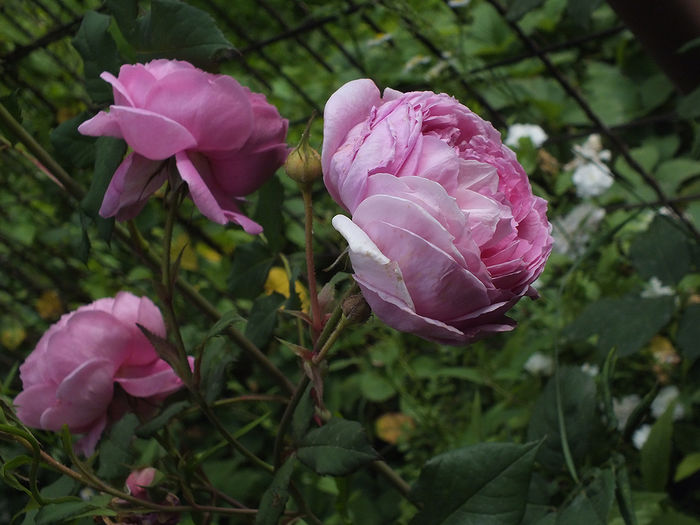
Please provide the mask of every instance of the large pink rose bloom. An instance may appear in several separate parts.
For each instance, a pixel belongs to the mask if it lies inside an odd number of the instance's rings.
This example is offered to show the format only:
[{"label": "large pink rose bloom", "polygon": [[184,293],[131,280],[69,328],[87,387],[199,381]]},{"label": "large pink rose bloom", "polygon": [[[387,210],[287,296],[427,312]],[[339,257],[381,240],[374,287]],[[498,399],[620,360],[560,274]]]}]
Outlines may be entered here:
[{"label": "large pink rose bloom", "polygon": [[130,396],[158,401],[182,387],[182,382],[169,365],[158,357],[153,347],[135,324],[140,324],[161,337],[166,335],[163,319],[159,310],[148,298],[139,298],[128,292],[121,292],[114,298],[103,298],[64,315],[44,333],[34,350],[19,368],[24,390],[14,400],[19,419],[28,426],[59,432],[65,423],[73,433],[85,434],[76,444],[76,449],[88,456],[93,452],[113,408],[115,381]]},{"label": "large pink rose bloom", "polygon": [[545,201],[533,195],[526,175],[511,150],[502,144],[497,130],[450,96],[428,92],[401,93],[387,88],[382,99],[372,80],[356,80],[345,85],[330,98],[324,110],[324,139],[322,161],[326,186],[336,201],[352,213],[352,220],[339,214],[332,223],[348,242],[355,278],[376,315],[390,326],[444,344],[465,344],[489,333],[511,330],[515,323],[504,314],[524,295],[537,296],[531,285],[542,272],[552,245]]},{"label": "large pink rose bloom", "polygon": [[288,123],[262,94],[254,93],[229,76],[206,73],[186,62],[162,59],[143,64],[123,65],[117,78],[105,71],[100,77],[112,85],[115,102],[108,112],[101,112],[78,128],[83,135],[122,137],[133,150],[118,167],[106,192],[100,211],[101,216],[124,220],[132,218],[140,212],[150,195],[162,185],[167,177],[167,159],[173,156],[181,178],[188,185],[191,197],[201,212],[211,220],[221,224],[232,222],[239,224],[249,233],[261,233],[262,227],[241,213],[237,203],[261,186],[285,160],[288,150],[285,142]]}]

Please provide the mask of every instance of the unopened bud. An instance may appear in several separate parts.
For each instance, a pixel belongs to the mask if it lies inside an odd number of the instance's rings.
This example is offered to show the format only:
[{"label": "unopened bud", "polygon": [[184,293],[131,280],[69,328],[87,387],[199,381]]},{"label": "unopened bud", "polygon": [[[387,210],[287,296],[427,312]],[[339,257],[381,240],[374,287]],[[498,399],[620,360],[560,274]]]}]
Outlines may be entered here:
[{"label": "unopened bud", "polygon": [[342,306],[343,313],[349,321],[356,323],[362,323],[368,319],[371,313],[371,310],[367,302],[361,294],[355,294],[348,297],[343,301]]},{"label": "unopened bud", "polygon": [[298,183],[304,185],[310,184],[322,176],[322,167],[320,154],[313,148],[309,145],[309,129],[313,116],[307,126],[297,147],[290,152],[285,162],[284,167],[287,175]]}]

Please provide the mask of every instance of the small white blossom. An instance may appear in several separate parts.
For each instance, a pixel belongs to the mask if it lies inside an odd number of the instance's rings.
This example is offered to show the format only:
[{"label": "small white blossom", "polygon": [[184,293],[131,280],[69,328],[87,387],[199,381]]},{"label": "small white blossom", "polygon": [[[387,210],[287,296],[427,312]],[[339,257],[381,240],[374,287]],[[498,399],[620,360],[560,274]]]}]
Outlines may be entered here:
[{"label": "small white blossom", "polygon": [[393,35],[390,33],[378,33],[375,37],[367,41],[367,46],[372,47],[383,44],[383,43],[388,41],[392,39]]},{"label": "small white blossom", "polygon": [[652,427],[648,424],[644,424],[637,429],[632,436],[632,441],[634,445],[637,449],[641,450],[648,438]]},{"label": "small white blossom", "polygon": [[456,8],[465,7],[472,1],[470,0],[451,0],[448,2],[448,6],[452,8]]},{"label": "small white blossom", "polygon": [[599,224],[605,216],[605,211],[601,208],[597,207],[590,203],[585,202],[575,206],[563,219],[553,220],[554,228],[552,234],[554,240],[553,249],[556,252],[572,256],[576,256],[582,254],[589,239],[591,232],[594,232]]},{"label": "small white blossom", "polygon": [[595,364],[593,364],[585,363],[581,365],[580,369],[585,373],[591,376],[592,377],[596,377],[599,373],[599,366]]},{"label": "small white blossom", "polygon": [[654,275],[646,284],[642,292],[641,293],[641,297],[646,298],[655,298],[667,296],[672,296],[675,294],[674,290],[671,286],[667,285],[663,285],[659,278]]},{"label": "small white blossom", "polygon": [[623,430],[631,414],[641,401],[640,395],[632,394],[619,398],[613,398],[613,412],[617,420],[617,427],[619,430]]},{"label": "small white blossom", "polygon": [[536,352],[530,356],[524,365],[524,369],[528,372],[534,375],[552,375],[554,363],[552,358],[539,352]]},{"label": "small white blossom", "polygon": [[589,198],[601,195],[612,185],[613,179],[608,170],[604,165],[591,162],[578,166],[575,170],[572,179],[576,189],[577,195],[582,198]]},{"label": "small white blossom", "polygon": [[89,501],[96,495],[96,491],[89,487],[85,487],[80,490],[79,494],[80,498],[84,501]]},{"label": "small white blossom", "polygon": [[509,127],[505,141],[506,145],[512,148],[517,148],[521,138],[529,138],[533,145],[537,148],[541,147],[543,143],[547,140],[548,136],[544,130],[540,126],[533,124],[514,124]]},{"label": "small white blossom", "polygon": [[403,68],[403,73],[409,72],[419,65],[423,65],[427,64],[431,62],[431,58],[427,56],[419,55],[415,55],[408,60],[405,64]]},{"label": "small white blossom", "polygon": [[[650,409],[653,417],[658,419],[667,409],[672,402],[678,398],[680,392],[676,386],[670,385],[661,389],[651,404]],[[680,403],[676,403],[673,413],[673,420],[681,419],[684,415],[684,408]]]},{"label": "small white blossom", "polygon": [[611,160],[611,151],[603,149],[600,134],[591,134],[584,143],[573,147],[574,159],[563,167],[567,170],[574,170],[573,181],[576,186],[577,194],[582,198],[587,198],[597,196],[603,193],[612,185],[613,179],[605,163]]}]

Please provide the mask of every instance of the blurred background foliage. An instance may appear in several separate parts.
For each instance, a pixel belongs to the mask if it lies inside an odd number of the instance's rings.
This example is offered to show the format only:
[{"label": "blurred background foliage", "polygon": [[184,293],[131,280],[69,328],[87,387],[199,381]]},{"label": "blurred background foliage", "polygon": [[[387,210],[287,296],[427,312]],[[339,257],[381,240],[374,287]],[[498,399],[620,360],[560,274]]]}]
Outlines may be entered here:
[{"label": "blurred background foliage", "polygon": [[[613,496],[635,508],[638,524],[700,524],[700,364],[700,248],[700,137],[693,94],[682,98],[604,1],[559,0],[498,2],[489,0],[260,0],[254,1],[192,0],[187,3],[209,14],[231,45],[198,65],[230,75],[267,97],[290,122],[289,144],[296,143],[312,111],[321,114],[327,97],[348,80],[369,76],[382,88],[447,92],[493,123],[505,137],[513,123],[538,124],[549,136],[541,146],[526,137],[514,146],[537,194],[547,199],[556,242],[549,265],[538,282],[539,301],[522,300],[513,311],[518,329],[463,348],[443,347],[391,330],[374,319],[344,335],[330,364],[324,401],[331,412],[362,422],[382,456],[412,482],[426,460],[442,452],[486,441],[523,442],[546,439],[538,453],[524,524],[624,523]],[[70,198],[9,129],[0,129],[0,335],[3,395],[13,397],[19,388],[17,367],[48,326],[67,310],[124,289],[151,296],[152,270],[111,236],[112,223],[95,217],[90,205]],[[0,101],[85,189],[91,186],[96,160],[93,138],[76,139],[75,125],[109,103],[112,91],[96,77],[106,56],[113,57],[112,65],[150,58],[168,51],[135,45],[112,14],[120,3],[88,0],[5,0],[0,9]],[[281,174],[248,201],[248,210],[265,228],[265,240],[207,222],[189,206],[180,214],[173,251],[182,254],[181,274],[223,312],[234,311],[251,320],[237,322],[294,381],[299,373],[294,354],[271,336],[293,340],[297,328],[278,306],[297,308],[304,301],[302,203],[294,185]],[[372,475],[362,472],[337,481],[307,472],[301,476],[324,497],[309,503],[331,523],[406,523],[414,510]],[[267,479],[224,451],[192,412],[171,422],[166,431],[182,452],[208,450],[200,465],[214,486],[255,507]],[[208,343],[206,364],[211,398],[283,392],[226,340],[216,337]],[[320,282],[346,283],[349,266],[329,268],[345,247],[329,221],[339,210],[319,184],[315,191],[315,252]],[[249,427],[243,441],[257,453],[271,447],[281,405],[265,401],[233,405],[221,415],[235,428]],[[142,436],[122,461],[136,465],[152,463],[175,478],[174,469],[154,440]],[[209,318],[180,297],[179,308],[188,346],[196,346],[210,327]],[[163,203],[153,198],[136,222],[147,243],[160,243]],[[601,192],[589,196],[574,179],[575,170],[588,162],[612,178]],[[0,522],[8,522],[25,504],[8,485],[0,485]],[[178,39],[165,19],[152,19],[152,32]],[[559,416],[564,418],[570,452],[569,463],[562,451]],[[117,48],[94,38],[104,20]],[[322,120],[313,123],[311,143],[320,149]],[[5,461],[17,454],[14,446],[0,442],[0,455]],[[101,14],[80,31],[82,18],[90,10]],[[54,494],[74,493],[79,488],[63,483]],[[46,471],[46,485],[56,479]]]}]

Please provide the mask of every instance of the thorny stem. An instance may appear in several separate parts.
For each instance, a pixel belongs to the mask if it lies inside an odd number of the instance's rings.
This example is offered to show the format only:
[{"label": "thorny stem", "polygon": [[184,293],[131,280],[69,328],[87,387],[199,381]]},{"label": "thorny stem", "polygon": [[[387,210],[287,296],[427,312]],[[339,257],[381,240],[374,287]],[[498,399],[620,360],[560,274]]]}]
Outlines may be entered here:
[{"label": "thorny stem", "polygon": [[174,296],[171,257],[172,236],[180,198],[182,194],[182,189],[171,189],[165,200],[167,208],[163,240],[163,251],[161,259],[161,275],[163,290],[162,299],[164,303],[166,321],[170,332],[175,337],[176,347],[178,351],[179,362],[185,384],[191,385],[192,373],[190,368],[184,343],[181,334],[174,307]]},{"label": "thorny stem", "polygon": [[345,328],[350,322],[344,314],[341,314],[340,318],[335,328],[331,333],[317,354],[315,354],[312,361],[315,366],[325,359],[332,346]]},{"label": "thorny stem", "polygon": [[0,104],[0,120],[27,148],[34,156],[37,160],[60,184],[69,194],[79,200],[84,196],[85,192],[81,185],[72,178],[58,163],[24,128],[12,115],[1,102]]},{"label": "thorny stem", "polygon": [[310,381],[308,376],[305,373],[301,378],[290,401],[289,401],[281,419],[275,439],[273,456],[275,469],[280,468],[282,461],[282,444],[293,415]]},{"label": "thorny stem", "polygon": [[226,428],[199,392],[192,391],[193,396],[207,417],[231,446],[259,467],[269,472],[274,472],[274,467],[261,459],[239,442]]},{"label": "thorny stem", "polygon": [[308,284],[312,317],[312,328],[313,340],[315,341],[322,328],[322,322],[320,309],[318,299],[313,252],[313,214],[311,184],[299,184],[303,196],[305,215],[305,248]]},{"label": "thorny stem", "polygon": [[[76,458],[72,458],[80,473],[58,461],[43,450],[40,453],[41,458],[48,466],[73,479],[83,484],[116,497],[120,499],[150,510],[175,513],[191,512],[195,510],[214,512],[224,514],[256,514],[258,509],[241,509],[198,505],[194,506],[172,506],[159,504],[136,498],[107,484],[95,476]],[[29,450],[33,450],[32,444],[27,440],[14,434],[11,438]]]}]

